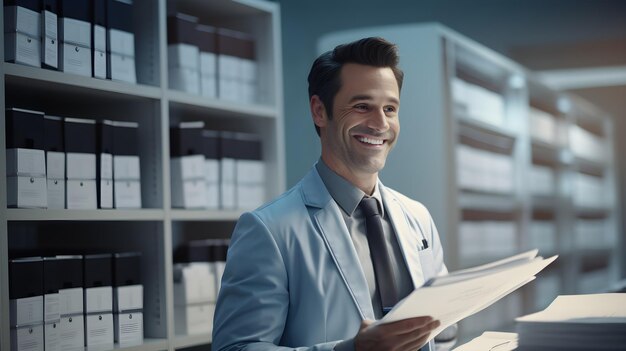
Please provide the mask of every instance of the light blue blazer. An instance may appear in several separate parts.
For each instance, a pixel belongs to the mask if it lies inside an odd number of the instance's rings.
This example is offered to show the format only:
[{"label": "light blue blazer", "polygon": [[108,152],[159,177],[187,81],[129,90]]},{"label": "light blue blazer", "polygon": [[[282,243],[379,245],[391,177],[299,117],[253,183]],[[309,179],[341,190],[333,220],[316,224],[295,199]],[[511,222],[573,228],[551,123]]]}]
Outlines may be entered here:
[{"label": "light blue blazer", "polygon": [[[254,211],[241,215],[233,234],[216,308],[212,350],[331,350],[338,342],[355,336],[363,319],[375,319],[367,283],[340,209],[327,190],[314,166],[311,171],[294,187],[273,201]],[[414,284],[418,288],[427,279],[446,272],[440,239],[430,214],[423,205],[385,187],[379,182],[380,190]],[[430,247],[420,251],[421,242],[425,237]],[[433,342],[423,350],[434,350]]]}]

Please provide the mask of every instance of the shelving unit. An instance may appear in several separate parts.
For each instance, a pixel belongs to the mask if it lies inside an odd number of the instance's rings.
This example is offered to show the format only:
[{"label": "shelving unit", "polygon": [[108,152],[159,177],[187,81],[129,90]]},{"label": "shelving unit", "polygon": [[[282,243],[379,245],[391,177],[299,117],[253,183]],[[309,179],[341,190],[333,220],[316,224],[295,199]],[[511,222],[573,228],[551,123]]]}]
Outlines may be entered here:
[{"label": "shelving unit", "polygon": [[[267,182],[266,201],[285,191],[285,181],[280,14],[279,4],[258,0],[215,0],[209,1],[187,0],[135,0],[133,9],[138,85],[73,75],[60,72],[0,62],[0,73],[3,83],[0,88],[0,125],[5,126],[4,107],[20,107],[42,111],[53,115],[139,122],[139,147],[141,160],[142,210],[56,210],[7,208],[5,134],[0,135],[0,349],[10,349],[10,336],[8,286],[8,254],[60,251],[142,251],[141,269],[144,282],[144,344],[132,347],[115,346],[115,350],[136,351],[177,350],[211,344],[211,331],[201,335],[186,336],[174,335],[173,253],[184,241],[207,238],[228,238],[236,221],[241,214],[240,210],[186,210],[171,208],[169,127],[180,121],[202,120],[209,129],[257,133],[262,139]],[[201,22],[247,32],[255,38],[258,66],[259,99],[256,104],[243,104],[202,97],[173,90],[168,87],[168,71],[166,16],[168,12],[177,10],[198,16]]]},{"label": "shelving unit", "polygon": [[[319,53],[328,50],[339,44],[369,36],[381,36],[397,44],[405,77],[401,94],[401,136],[381,175],[383,183],[425,204],[433,216],[444,245],[444,259],[450,271],[479,264],[537,247],[544,258],[558,253],[560,258],[539,275],[537,280],[482,312],[460,323],[460,340],[468,340],[486,330],[511,330],[514,317],[544,308],[556,295],[606,290],[616,281],[620,256],[615,245],[593,250],[575,240],[576,221],[580,219],[602,219],[606,224],[602,230],[607,238],[616,237],[617,233],[612,124],[611,118],[583,100],[548,88],[532,73],[514,62],[455,32],[437,24],[409,24],[393,26],[357,29],[325,35],[318,43]],[[604,202],[595,206],[575,204],[574,178],[577,173],[601,177]],[[569,131],[574,124],[596,136],[604,147],[599,158],[576,156]],[[538,110],[545,125],[535,125]],[[550,131],[549,135],[537,135],[537,131]],[[542,191],[532,190],[538,185],[544,186]],[[533,180],[538,175],[541,182]]]}]

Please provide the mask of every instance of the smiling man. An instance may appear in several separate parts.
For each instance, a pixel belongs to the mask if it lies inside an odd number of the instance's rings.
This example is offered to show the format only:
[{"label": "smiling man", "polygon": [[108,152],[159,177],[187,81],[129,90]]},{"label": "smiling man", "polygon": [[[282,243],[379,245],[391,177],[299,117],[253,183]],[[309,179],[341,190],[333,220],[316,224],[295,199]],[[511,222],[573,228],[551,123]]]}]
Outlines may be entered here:
[{"label": "smiling man", "polygon": [[374,319],[379,319],[401,299],[435,275],[446,273],[439,236],[430,215],[424,206],[383,185],[377,177],[399,135],[400,91],[404,75],[397,65],[399,60],[396,46],[380,38],[366,38],[339,46],[315,59],[308,78],[312,118],[321,141],[321,158],[299,183],[280,197],[252,212],[242,215],[233,234],[216,310],[213,335],[213,349],[218,350],[378,350],[434,350],[433,343],[427,343],[430,332],[440,324],[427,315],[386,324],[373,324]]}]

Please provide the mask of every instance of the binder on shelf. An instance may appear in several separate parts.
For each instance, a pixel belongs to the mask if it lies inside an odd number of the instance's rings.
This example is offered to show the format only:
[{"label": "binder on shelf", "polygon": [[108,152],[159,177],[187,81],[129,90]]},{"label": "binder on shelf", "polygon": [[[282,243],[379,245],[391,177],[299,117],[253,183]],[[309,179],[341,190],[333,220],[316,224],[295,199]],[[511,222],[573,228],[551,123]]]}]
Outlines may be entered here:
[{"label": "binder on shelf", "polygon": [[43,0],[41,12],[41,41],[42,47],[41,51],[42,59],[41,63],[43,67],[56,70],[58,67],[58,43],[59,39],[58,30],[58,5],[57,0]]},{"label": "binder on shelf", "polygon": [[558,126],[555,116],[547,112],[535,108],[531,106],[529,109],[529,118],[530,134],[532,138],[551,144],[556,145],[558,142]]},{"label": "binder on shelf", "polygon": [[9,260],[9,295],[10,329],[11,351],[43,350],[44,344],[44,317],[43,313],[44,309],[43,294],[43,262],[41,258],[22,258],[18,259]]},{"label": "binder on shelf", "polygon": [[256,134],[237,133],[237,157],[235,174],[236,174],[237,199],[236,201],[238,209],[247,210],[251,210],[263,204],[265,200],[265,190],[266,186],[265,177],[265,163],[262,158],[262,147],[261,138]]},{"label": "binder on shelf", "polygon": [[257,76],[258,66],[256,58],[255,45],[254,39],[250,35],[245,35],[241,37],[242,55],[240,58],[241,80],[240,87],[243,101],[247,103],[254,103],[258,101]]},{"label": "binder on shelf", "polygon": [[218,28],[218,90],[219,98],[228,101],[243,101],[241,85],[242,77],[241,75],[242,71],[240,63],[240,59],[244,54],[244,50],[240,40],[243,33],[228,29],[222,28]]},{"label": "binder on shelf", "polygon": [[197,122],[182,122],[176,127],[171,128],[170,146],[171,160],[172,207],[183,208],[204,208],[206,205],[206,184],[204,171],[205,167],[204,142],[202,135],[202,131],[204,127],[204,122],[201,121]]},{"label": "binder on shelf", "polygon": [[44,301],[44,350],[49,351],[61,351],[60,346],[60,308],[59,291],[62,287],[60,275],[65,274],[61,271],[59,261],[56,257],[43,257],[43,279]]},{"label": "binder on shelf", "polygon": [[208,209],[219,209],[220,205],[220,161],[219,138],[219,134],[217,131],[203,130],[202,134],[204,145],[204,154],[205,158],[204,163],[204,168],[206,192],[206,203],[205,207]]},{"label": "binder on shelf", "polygon": [[200,95],[213,98],[217,98],[217,57],[216,28],[211,26],[200,24],[196,26],[197,34],[199,38],[198,42],[199,48],[199,65],[200,87]]},{"label": "binder on shelf", "polygon": [[119,343],[122,347],[140,344],[143,342],[143,288],[140,278],[140,269],[141,253],[135,252],[128,252],[126,253],[118,253],[113,255],[113,302],[114,336],[115,342]]},{"label": "binder on shelf", "polygon": [[113,208],[113,193],[114,189],[113,172],[113,162],[114,122],[107,120],[103,120],[97,124],[97,146],[96,150],[97,154],[97,161],[96,165],[97,173],[97,187],[98,207],[102,209],[109,209]]},{"label": "binder on shelf", "polygon": [[44,113],[40,112],[15,108],[9,108],[5,110],[6,122],[6,149],[7,207],[36,208],[46,208],[47,204],[46,175],[46,170],[44,146]]},{"label": "binder on shelf", "polygon": [[182,265],[180,264],[175,265],[174,274],[175,324],[176,328],[175,332],[179,335],[198,334],[203,334],[212,330],[212,321],[215,308],[214,291],[214,286],[213,282],[215,277],[209,266],[208,262],[197,262]]},{"label": "binder on shelf", "polygon": [[168,66],[169,88],[193,94],[199,94],[200,92],[199,42],[201,41],[200,33],[196,28],[198,21],[197,17],[192,16],[180,13],[174,15],[168,16],[167,24],[168,34]]},{"label": "binder on shelf", "polygon": [[96,164],[96,128],[95,121],[91,120],[74,118],[64,118],[64,128],[66,159],[66,177],[67,179],[66,188],[67,209],[97,209]]},{"label": "binder on shelf", "polygon": [[203,262],[207,262],[210,268],[210,272],[215,278],[211,281],[214,288],[215,301],[218,295],[222,277],[224,272],[228,248],[230,243],[230,239],[206,239],[204,240],[193,240],[180,247],[175,254],[175,261],[181,263],[188,263],[193,262],[198,263]]},{"label": "binder on shelf", "polygon": [[506,123],[505,116],[505,100],[502,95],[497,92],[489,90],[484,87],[465,81],[457,77],[452,77],[452,90],[454,101],[456,105],[455,107],[468,117],[483,121],[498,126],[502,126]]},{"label": "binder on shelf", "polygon": [[85,255],[83,261],[84,306],[85,316],[85,344],[88,349],[113,349],[114,341],[114,334],[112,308],[113,304],[112,275],[112,254],[96,254],[94,255]]},{"label": "binder on shelf", "polygon": [[106,0],[92,0],[92,18],[93,62],[93,77],[104,79],[107,79],[107,31]]},{"label": "binder on shelf", "polygon": [[82,263],[83,257],[79,255],[71,256],[57,256],[60,270],[62,273],[59,277],[61,284],[59,291],[60,313],[60,323],[59,342],[61,350],[74,350],[78,351],[84,349],[84,319],[83,296],[83,270]]},{"label": "binder on shelf", "polygon": [[64,153],[63,119],[60,117],[46,115],[44,118],[44,147],[46,155],[47,202],[48,209],[65,209],[65,197],[66,193],[65,184],[65,151]]},{"label": "binder on shelf", "polygon": [[114,141],[113,166],[114,190],[114,208],[142,208],[141,189],[140,164],[140,159],[138,145],[138,123],[134,122],[126,122],[114,121],[114,128]]},{"label": "binder on shelf", "polygon": [[59,0],[59,35],[61,43],[59,58],[59,70],[88,77],[92,76],[91,40],[90,5],[90,1],[68,0]]},{"label": "binder on shelf", "polygon": [[222,132],[220,136],[220,201],[221,199],[220,207],[223,209],[237,209],[236,169],[236,165],[238,154],[238,141],[236,138],[236,133],[230,132]]},{"label": "binder on shelf", "polygon": [[135,84],[137,82],[135,60],[135,35],[133,29],[133,4],[132,0],[106,0],[107,26],[107,43],[108,61],[107,68],[108,70],[107,77],[111,79]]},{"label": "binder on shelf", "polygon": [[204,240],[193,240],[180,247],[176,254],[176,261],[181,262],[174,265],[174,290],[176,334],[200,334],[212,329],[212,319],[215,309],[215,304],[219,289],[219,285],[225,264],[225,252],[229,241],[220,239],[208,239]]},{"label": "binder on shelf", "polygon": [[[175,252],[174,280],[175,285],[182,284],[175,288],[175,305],[182,306],[199,301],[210,302],[215,303],[217,299],[216,276],[216,270],[215,265],[216,257],[214,247],[221,244],[221,239],[207,239],[203,240],[193,240],[186,243]],[[204,274],[208,274],[208,278],[201,282],[192,279],[196,273]],[[203,266],[207,267],[206,272],[202,269],[194,272],[192,267],[186,274],[185,271],[189,266]]]},{"label": "binder on shelf", "polygon": [[212,256],[214,260],[213,262],[215,273],[215,281],[216,297],[221,287],[221,283],[225,268],[227,256],[227,252],[230,244],[230,239],[220,239],[218,243],[212,247]]},{"label": "binder on shelf", "polygon": [[37,67],[41,67],[41,5],[40,0],[9,0],[4,2],[4,43],[5,61]]}]

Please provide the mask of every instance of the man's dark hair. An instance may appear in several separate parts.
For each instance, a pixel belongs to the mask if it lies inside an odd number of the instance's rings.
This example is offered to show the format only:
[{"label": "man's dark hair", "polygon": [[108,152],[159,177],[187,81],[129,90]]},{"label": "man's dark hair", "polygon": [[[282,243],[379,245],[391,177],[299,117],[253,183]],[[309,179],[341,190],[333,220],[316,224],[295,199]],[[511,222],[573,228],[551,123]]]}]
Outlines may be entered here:
[{"label": "man's dark hair", "polygon": [[[342,66],[347,63],[353,63],[378,67],[388,67],[392,69],[398,85],[399,90],[401,90],[403,79],[403,72],[397,66],[399,62],[399,58],[396,45],[389,42],[382,38],[376,37],[369,37],[335,47],[334,50],[326,52],[318,57],[314,62],[308,76],[309,90],[309,99],[314,95],[318,95],[323,104],[329,118],[332,118],[333,101],[335,96],[341,87],[341,82],[340,75]],[[318,136],[320,135],[320,129],[316,124],[315,126]]]}]

